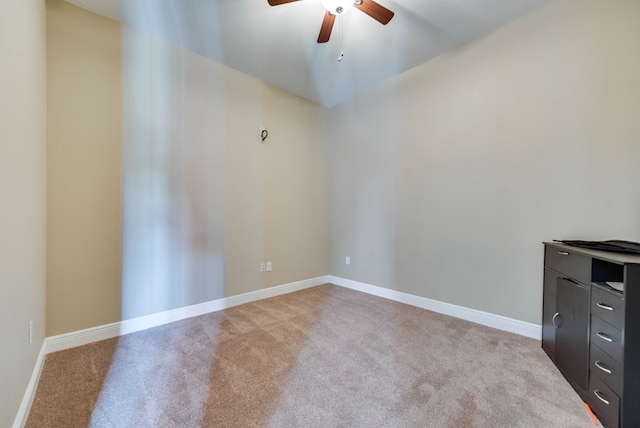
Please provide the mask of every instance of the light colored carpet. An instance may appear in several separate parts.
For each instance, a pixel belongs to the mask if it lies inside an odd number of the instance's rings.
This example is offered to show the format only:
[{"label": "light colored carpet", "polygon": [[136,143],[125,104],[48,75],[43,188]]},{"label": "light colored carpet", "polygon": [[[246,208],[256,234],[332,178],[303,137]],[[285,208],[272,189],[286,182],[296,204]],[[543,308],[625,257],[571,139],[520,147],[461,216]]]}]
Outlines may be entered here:
[{"label": "light colored carpet", "polygon": [[594,427],[581,401],[541,349],[538,341],[328,284],[48,355],[26,427],[432,427]]}]

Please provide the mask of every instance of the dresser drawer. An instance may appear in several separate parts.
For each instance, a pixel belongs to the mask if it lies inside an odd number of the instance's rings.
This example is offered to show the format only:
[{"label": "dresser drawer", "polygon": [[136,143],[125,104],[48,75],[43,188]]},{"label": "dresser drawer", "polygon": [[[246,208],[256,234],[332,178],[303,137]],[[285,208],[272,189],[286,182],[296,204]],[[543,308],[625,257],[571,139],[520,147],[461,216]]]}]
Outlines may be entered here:
[{"label": "dresser drawer", "polygon": [[623,351],[622,336],[621,331],[596,316],[592,315],[591,318],[591,332],[590,337],[591,343],[597,346],[618,362],[623,363],[622,359]]},{"label": "dresser drawer", "polygon": [[548,245],[545,248],[545,266],[546,266],[560,273],[564,276],[572,278],[584,284],[591,284],[591,258],[556,246]]},{"label": "dresser drawer", "polygon": [[597,316],[618,329],[622,329],[624,324],[624,313],[625,307],[623,297],[602,289],[597,286],[592,286],[591,305],[591,313]]},{"label": "dresser drawer", "polygon": [[596,414],[607,427],[618,427],[619,417],[619,397],[608,387],[604,383],[598,376],[590,376],[588,398],[590,405]]},{"label": "dresser drawer", "polygon": [[610,389],[619,396],[622,394],[622,377],[623,379],[622,365],[597,346],[592,343],[590,345],[590,368],[591,376],[596,375],[601,378]]}]

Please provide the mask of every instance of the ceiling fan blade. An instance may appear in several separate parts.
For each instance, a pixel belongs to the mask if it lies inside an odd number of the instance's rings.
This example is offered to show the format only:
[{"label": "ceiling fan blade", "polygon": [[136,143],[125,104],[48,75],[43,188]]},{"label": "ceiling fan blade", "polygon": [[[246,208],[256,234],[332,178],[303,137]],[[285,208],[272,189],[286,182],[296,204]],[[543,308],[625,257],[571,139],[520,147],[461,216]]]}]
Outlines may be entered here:
[{"label": "ceiling fan blade", "polygon": [[372,0],[362,0],[360,4],[356,3],[354,6],[359,9],[363,12],[379,22],[385,26],[393,17],[395,13]]},{"label": "ceiling fan blade", "polygon": [[275,6],[298,1],[300,0],[268,0],[268,4],[271,6]]},{"label": "ceiling fan blade", "polygon": [[329,40],[336,16],[336,15],[331,14],[326,10],[324,17],[318,38],[317,43],[325,43]]}]

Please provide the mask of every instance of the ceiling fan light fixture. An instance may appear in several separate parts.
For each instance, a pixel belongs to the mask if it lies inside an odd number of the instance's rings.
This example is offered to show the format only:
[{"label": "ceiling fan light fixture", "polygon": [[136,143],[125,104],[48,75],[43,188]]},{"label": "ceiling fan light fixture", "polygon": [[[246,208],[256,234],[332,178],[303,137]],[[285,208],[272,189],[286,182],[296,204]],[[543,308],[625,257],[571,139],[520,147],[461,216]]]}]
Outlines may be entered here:
[{"label": "ceiling fan light fixture", "polygon": [[354,0],[322,0],[322,4],[329,13],[336,15],[341,15],[347,12],[354,4]]}]

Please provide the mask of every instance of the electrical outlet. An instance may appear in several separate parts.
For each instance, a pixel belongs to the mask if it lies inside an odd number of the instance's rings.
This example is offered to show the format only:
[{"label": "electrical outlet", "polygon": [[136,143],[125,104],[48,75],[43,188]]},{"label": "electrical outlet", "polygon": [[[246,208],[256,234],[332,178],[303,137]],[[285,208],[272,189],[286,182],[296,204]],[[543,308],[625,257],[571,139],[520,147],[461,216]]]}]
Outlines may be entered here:
[{"label": "electrical outlet", "polygon": [[267,262],[266,265],[266,271],[270,272],[271,270],[272,272],[272,262]]},{"label": "electrical outlet", "polygon": [[350,265],[350,258],[351,257],[347,256],[345,258],[345,263],[346,265]]},{"label": "electrical outlet", "polygon": [[32,344],[33,336],[33,320],[30,320],[29,325],[29,344]]},{"label": "electrical outlet", "polygon": [[265,263],[261,263],[260,266],[260,270],[261,272],[265,272],[266,268],[266,264]]}]

